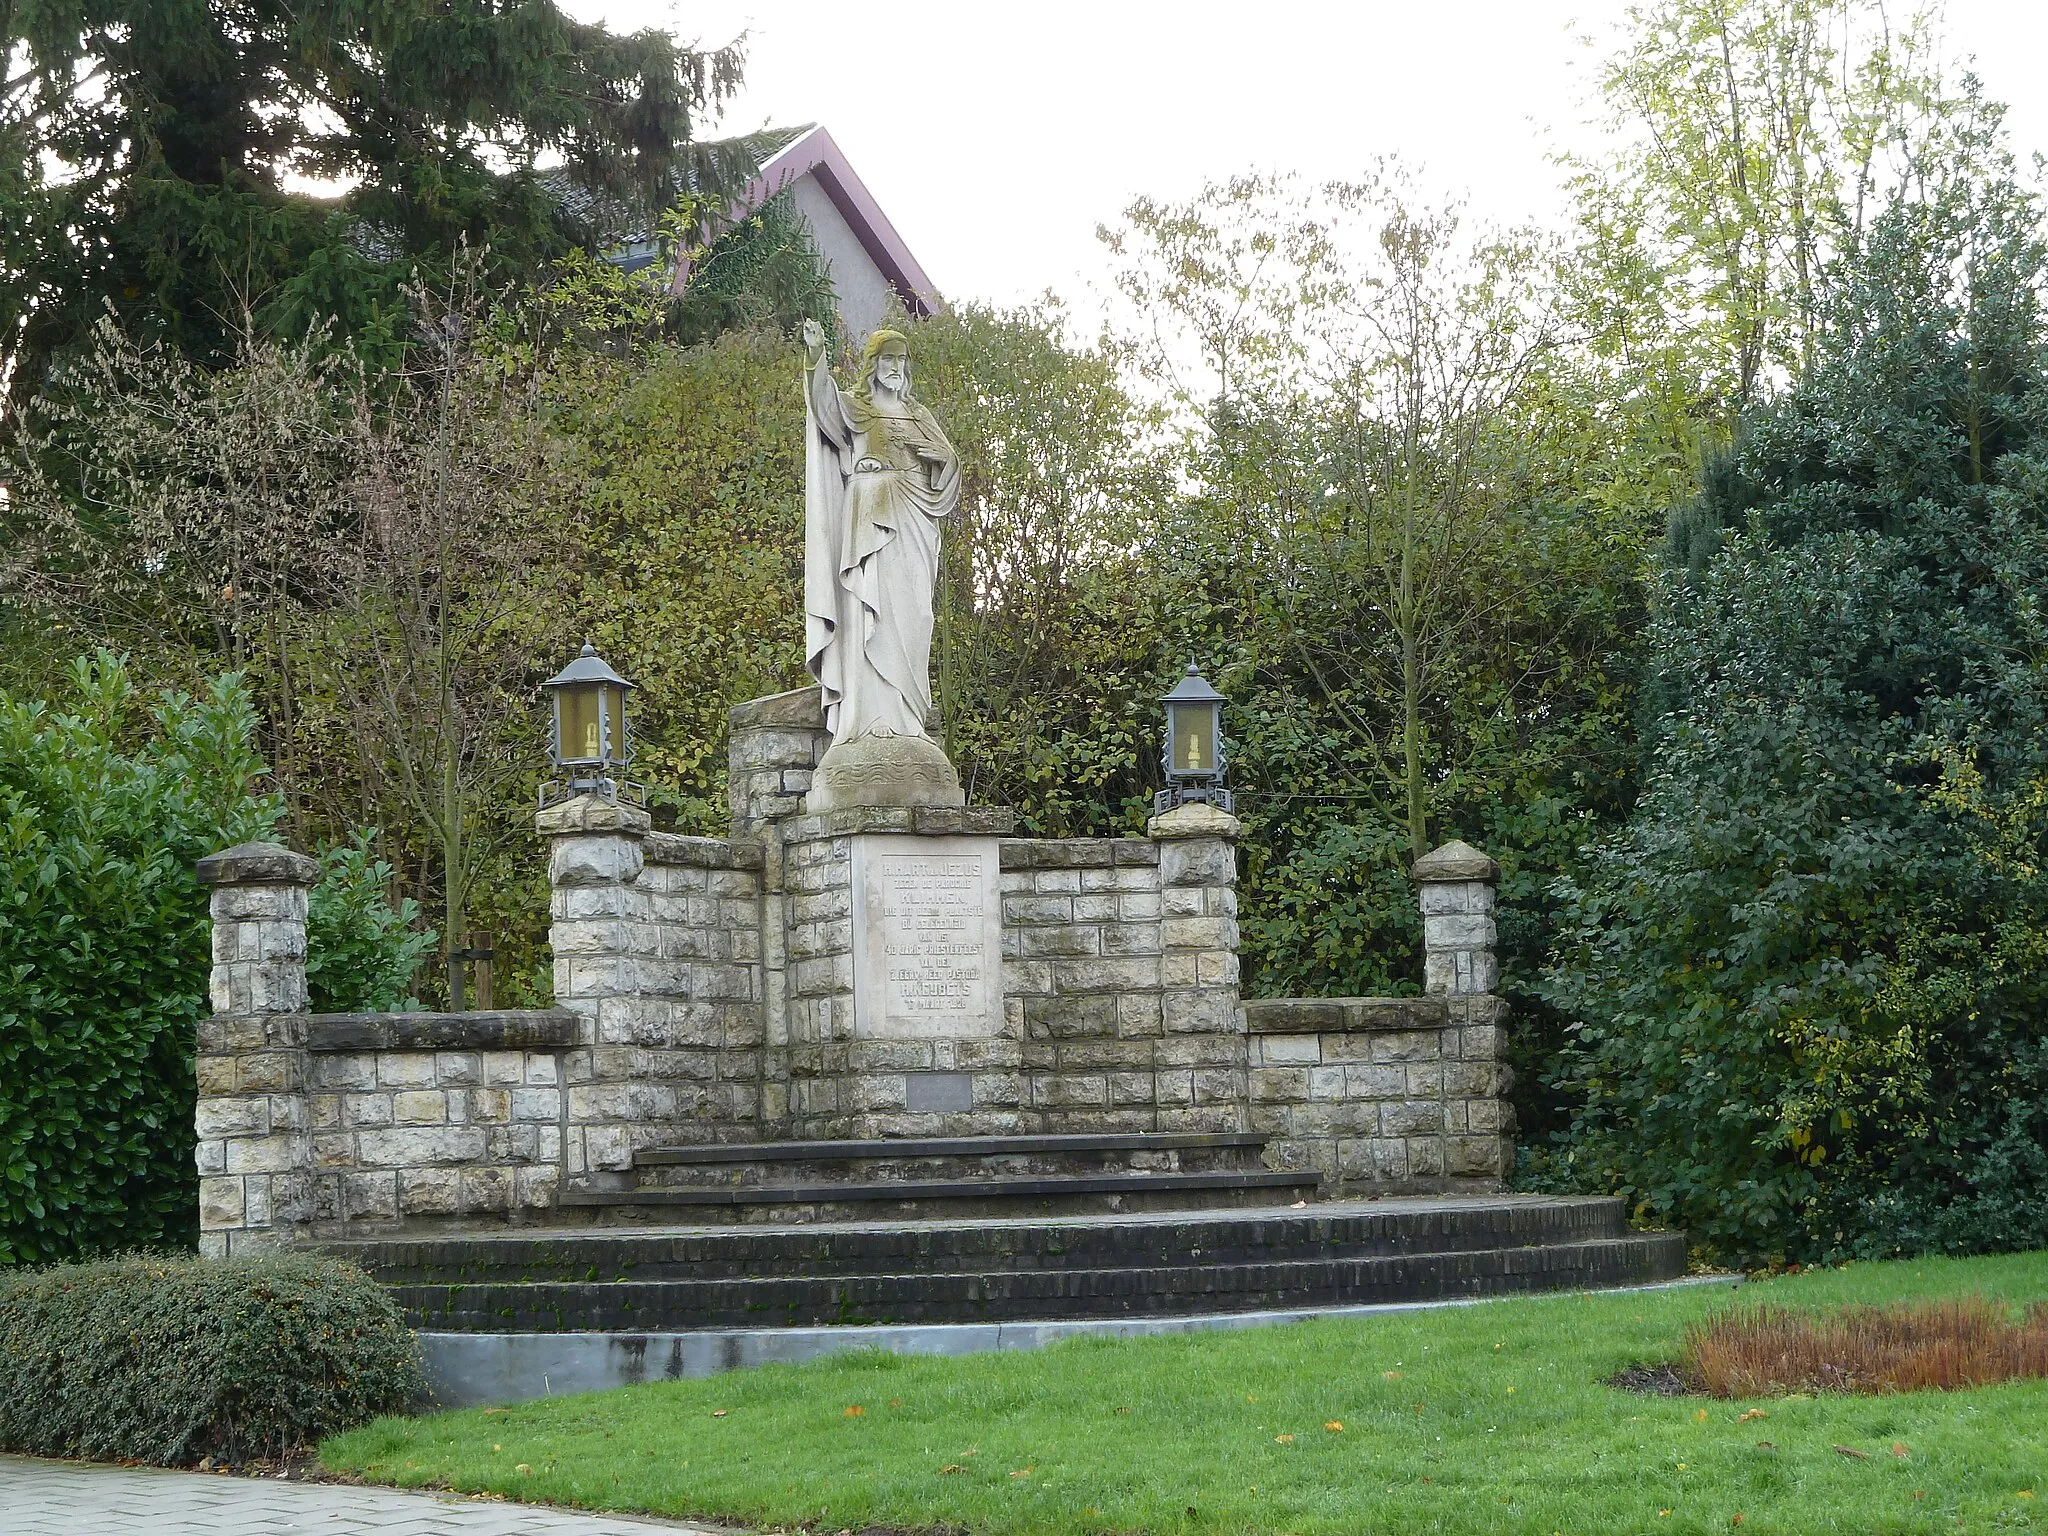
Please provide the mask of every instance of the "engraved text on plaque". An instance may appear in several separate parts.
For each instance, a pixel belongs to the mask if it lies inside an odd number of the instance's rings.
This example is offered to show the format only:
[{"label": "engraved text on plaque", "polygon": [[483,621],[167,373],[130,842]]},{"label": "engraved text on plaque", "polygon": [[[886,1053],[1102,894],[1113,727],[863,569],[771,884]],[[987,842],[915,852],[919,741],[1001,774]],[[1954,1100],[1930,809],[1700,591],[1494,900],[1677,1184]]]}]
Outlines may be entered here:
[{"label": "engraved text on plaque", "polygon": [[1000,873],[998,839],[868,835],[853,838],[855,1029],[860,1038],[990,1038],[998,1033],[1002,1022]]}]

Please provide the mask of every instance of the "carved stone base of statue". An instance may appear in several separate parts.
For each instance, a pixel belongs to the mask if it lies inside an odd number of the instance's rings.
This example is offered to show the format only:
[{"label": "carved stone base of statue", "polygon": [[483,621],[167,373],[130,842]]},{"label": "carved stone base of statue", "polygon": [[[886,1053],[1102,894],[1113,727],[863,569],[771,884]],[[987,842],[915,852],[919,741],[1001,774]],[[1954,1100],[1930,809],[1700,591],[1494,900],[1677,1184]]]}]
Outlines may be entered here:
[{"label": "carved stone base of statue", "polygon": [[938,744],[925,736],[873,734],[831,746],[817,766],[804,807],[811,816],[851,807],[960,807],[966,800],[955,769]]}]

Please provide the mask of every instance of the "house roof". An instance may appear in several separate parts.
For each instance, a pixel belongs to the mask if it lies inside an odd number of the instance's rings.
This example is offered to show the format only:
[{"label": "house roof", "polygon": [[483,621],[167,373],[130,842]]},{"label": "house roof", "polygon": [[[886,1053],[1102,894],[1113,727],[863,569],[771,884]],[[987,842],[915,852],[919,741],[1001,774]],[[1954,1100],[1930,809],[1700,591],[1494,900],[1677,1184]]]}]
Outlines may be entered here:
[{"label": "house roof", "polygon": [[757,176],[742,195],[743,212],[750,212],[806,175],[813,177],[855,234],[867,255],[895,288],[912,317],[927,317],[939,309],[938,291],[827,130],[816,124],[793,130],[790,141],[764,161]]},{"label": "house roof", "polygon": [[[748,137],[768,150],[757,172],[727,213],[737,223],[806,176],[812,177],[845,221],[869,259],[897,293],[912,318],[927,318],[941,307],[936,288],[828,131],[815,123],[765,129]],[[571,217],[617,245],[609,258],[631,270],[650,263],[657,248],[654,233],[631,215],[622,201],[603,191],[584,187],[567,167],[555,167],[538,173],[543,188]],[[687,259],[679,259],[670,281],[678,293],[690,277]]]}]

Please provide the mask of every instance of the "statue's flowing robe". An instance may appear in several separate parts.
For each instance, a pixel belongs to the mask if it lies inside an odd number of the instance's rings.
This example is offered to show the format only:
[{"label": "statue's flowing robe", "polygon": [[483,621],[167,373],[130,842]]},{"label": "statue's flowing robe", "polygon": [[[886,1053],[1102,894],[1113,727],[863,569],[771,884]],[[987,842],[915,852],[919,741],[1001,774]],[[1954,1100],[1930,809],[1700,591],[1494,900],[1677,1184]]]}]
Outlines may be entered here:
[{"label": "statue's flowing robe", "polygon": [[923,735],[931,712],[930,659],[940,520],[955,510],[960,490],[959,458],[928,410],[907,397],[897,406],[842,393],[822,358],[807,374],[806,532],[805,581],[807,665],[822,687],[826,721],[835,744],[874,734]]}]

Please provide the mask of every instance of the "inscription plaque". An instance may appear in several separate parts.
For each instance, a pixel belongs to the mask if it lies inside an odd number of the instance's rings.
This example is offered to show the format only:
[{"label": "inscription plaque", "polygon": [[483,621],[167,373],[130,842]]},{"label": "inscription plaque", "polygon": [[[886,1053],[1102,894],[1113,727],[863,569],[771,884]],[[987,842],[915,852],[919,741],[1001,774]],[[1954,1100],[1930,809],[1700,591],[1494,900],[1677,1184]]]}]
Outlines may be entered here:
[{"label": "inscription plaque", "polygon": [[1002,1024],[1000,871],[997,839],[869,835],[852,840],[855,1032],[859,1037],[884,1039],[991,1038]]}]

